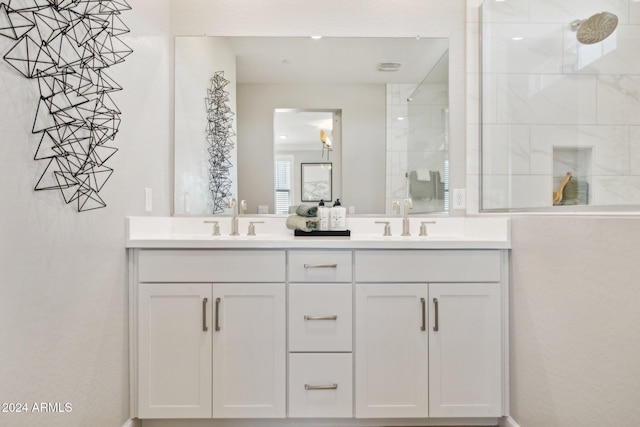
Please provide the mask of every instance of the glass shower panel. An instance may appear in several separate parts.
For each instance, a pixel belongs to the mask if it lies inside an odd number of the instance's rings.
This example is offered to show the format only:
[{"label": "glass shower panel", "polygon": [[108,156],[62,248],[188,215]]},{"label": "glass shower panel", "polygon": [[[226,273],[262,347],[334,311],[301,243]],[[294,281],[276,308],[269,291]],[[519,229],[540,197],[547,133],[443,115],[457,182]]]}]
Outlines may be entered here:
[{"label": "glass shower panel", "polygon": [[[623,209],[640,205],[640,145],[636,143],[640,134],[640,60],[636,53],[640,45],[640,4],[633,1],[599,1],[568,0],[561,2],[546,0],[511,0],[507,1],[485,0],[481,7],[482,33],[481,206],[482,210],[580,209],[584,206],[615,206]],[[576,37],[590,30],[592,38]]]}]

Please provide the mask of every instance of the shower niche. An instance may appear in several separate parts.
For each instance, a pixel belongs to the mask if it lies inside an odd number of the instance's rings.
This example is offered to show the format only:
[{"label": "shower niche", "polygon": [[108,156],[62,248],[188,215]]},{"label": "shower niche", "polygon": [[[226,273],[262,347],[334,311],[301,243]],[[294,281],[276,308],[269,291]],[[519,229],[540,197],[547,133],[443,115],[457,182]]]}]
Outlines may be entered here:
[{"label": "shower niche", "polygon": [[554,206],[571,205],[588,205],[590,198],[590,189],[593,176],[593,147],[577,146],[579,147],[553,146],[552,152],[553,166],[553,187],[556,198],[553,202]]}]

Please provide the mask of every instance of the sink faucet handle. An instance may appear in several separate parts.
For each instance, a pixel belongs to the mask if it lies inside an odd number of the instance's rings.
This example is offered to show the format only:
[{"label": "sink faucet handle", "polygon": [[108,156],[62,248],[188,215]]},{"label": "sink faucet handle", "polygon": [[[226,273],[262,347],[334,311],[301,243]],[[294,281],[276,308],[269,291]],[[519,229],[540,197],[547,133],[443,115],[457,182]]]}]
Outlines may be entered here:
[{"label": "sink faucet handle", "polygon": [[375,221],[376,224],[384,224],[384,231],[383,236],[391,236],[391,232],[390,223],[389,221]]},{"label": "sink faucet handle", "polygon": [[400,215],[400,204],[398,200],[393,200],[392,203],[392,211],[395,211],[396,215]]},{"label": "sink faucet handle", "polygon": [[249,224],[247,236],[254,236],[256,235],[255,230],[255,225],[253,224],[261,224],[265,222],[263,221],[250,221]]},{"label": "sink faucet handle", "polygon": [[422,221],[421,224],[419,236],[427,236],[427,224],[434,224],[437,222],[435,221]]},{"label": "sink faucet handle", "polygon": [[217,221],[205,220],[204,223],[206,223],[213,224],[212,233],[213,236],[220,236],[220,234],[219,221]]},{"label": "sink faucet handle", "polygon": [[413,207],[413,203],[412,198],[409,197],[405,199],[404,202],[405,214],[407,210],[408,209],[412,209]]},{"label": "sink faucet handle", "polygon": [[239,213],[240,215],[244,214],[247,209],[247,204],[246,200],[241,200],[239,204]]}]

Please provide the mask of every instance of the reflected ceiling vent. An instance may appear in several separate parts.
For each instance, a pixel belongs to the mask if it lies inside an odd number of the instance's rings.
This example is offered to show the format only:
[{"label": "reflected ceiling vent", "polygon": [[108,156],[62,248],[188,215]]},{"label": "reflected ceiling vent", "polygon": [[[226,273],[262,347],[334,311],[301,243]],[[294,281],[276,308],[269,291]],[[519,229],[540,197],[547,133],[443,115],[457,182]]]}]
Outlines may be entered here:
[{"label": "reflected ceiling vent", "polygon": [[379,62],[377,66],[377,70],[383,72],[392,72],[397,71],[401,68],[402,64],[398,62]]}]

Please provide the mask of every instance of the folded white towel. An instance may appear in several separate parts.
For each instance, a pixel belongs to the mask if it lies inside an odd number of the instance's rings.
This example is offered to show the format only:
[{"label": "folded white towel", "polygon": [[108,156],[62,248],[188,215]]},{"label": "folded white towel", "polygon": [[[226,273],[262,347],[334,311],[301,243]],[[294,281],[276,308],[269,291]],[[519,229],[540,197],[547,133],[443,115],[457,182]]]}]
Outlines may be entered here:
[{"label": "folded white towel", "polygon": [[430,181],[430,171],[427,169],[416,169],[416,179],[419,181]]}]

